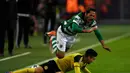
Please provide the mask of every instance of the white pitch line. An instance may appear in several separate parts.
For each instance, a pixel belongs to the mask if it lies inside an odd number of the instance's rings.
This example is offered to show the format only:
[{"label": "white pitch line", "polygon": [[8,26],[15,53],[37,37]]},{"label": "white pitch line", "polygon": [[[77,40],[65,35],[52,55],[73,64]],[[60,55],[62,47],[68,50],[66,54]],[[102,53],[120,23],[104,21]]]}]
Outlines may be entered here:
[{"label": "white pitch line", "polygon": [[[122,38],[124,38],[130,36],[130,33],[128,33],[117,37],[106,40],[105,41],[106,44],[112,42],[116,41]],[[81,49],[71,52],[67,53],[69,54],[77,52],[83,51],[90,48],[96,47],[100,45],[100,43],[95,44],[91,45],[92,46],[85,47]]]},{"label": "white pitch line", "polygon": [[18,57],[30,54],[32,52],[27,52],[20,54],[9,57],[4,58],[0,59],[0,62],[7,60]]},{"label": "white pitch line", "polygon": [[[105,41],[106,44],[112,42],[116,41],[122,38],[124,38],[130,36],[130,33],[125,34],[120,36],[117,36],[117,37],[106,40]],[[96,43],[98,44],[94,44],[90,46],[87,46],[81,49],[71,52],[67,53],[68,54],[79,52],[83,51],[87,49],[96,47],[100,45],[100,43]],[[37,65],[42,64],[50,60],[55,58],[56,57],[42,61],[36,64],[39,64]],[[26,66],[28,67],[32,66],[31,64],[30,66]],[[33,65],[35,65],[34,63]]]}]

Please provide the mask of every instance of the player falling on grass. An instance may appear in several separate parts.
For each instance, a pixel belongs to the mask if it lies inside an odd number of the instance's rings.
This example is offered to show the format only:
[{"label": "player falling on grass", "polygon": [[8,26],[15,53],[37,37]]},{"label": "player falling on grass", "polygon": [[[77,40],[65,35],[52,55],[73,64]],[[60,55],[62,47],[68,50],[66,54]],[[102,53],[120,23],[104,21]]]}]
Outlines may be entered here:
[{"label": "player falling on grass", "polygon": [[55,52],[57,57],[59,58],[63,58],[65,54],[66,51],[71,47],[75,40],[75,38],[78,32],[79,33],[91,33],[93,31],[100,42],[103,48],[109,51],[111,50],[106,46],[102,37],[98,29],[98,25],[97,27],[95,18],[96,14],[96,10],[92,8],[89,8],[86,12],[82,13],[84,12],[81,12],[71,18],[71,19],[63,21],[62,23],[61,21],[61,25],[58,28],[57,32],[53,31],[47,33],[48,36],[50,36],[50,41],[52,54],[53,53]]},{"label": "player falling on grass", "polygon": [[95,59],[97,55],[97,52],[92,49],[88,49],[85,53],[85,54],[76,53],[68,55],[61,59],[55,58],[57,59],[51,60],[48,62],[42,64],[38,67],[34,68],[27,68],[19,70],[18,70],[11,72],[6,72],[9,73],[65,73],[70,71],[74,69],[75,71],[75,73],[81,73],[80,69],[81,70],[85,73],[92,73],[87,69],[86,65],[87,65],[93,62]]}]

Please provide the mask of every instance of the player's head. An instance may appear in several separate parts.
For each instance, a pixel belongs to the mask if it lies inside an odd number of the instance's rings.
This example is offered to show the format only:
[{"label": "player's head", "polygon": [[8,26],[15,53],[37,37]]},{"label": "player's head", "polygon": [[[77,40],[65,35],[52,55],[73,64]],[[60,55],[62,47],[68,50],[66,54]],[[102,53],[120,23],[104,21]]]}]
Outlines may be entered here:
[{"label": "player's head", "polygon": [[96,9],[92,8],[88,8],[85,13],[85,20],[88,21],[92,21],[90,20],[95,19],[96,15]]},{"label": "player's head", "polygon": [[85,53],[84,55],[84,59],[83,59],[85,63],[88,63],[89,64],[94,61],[97,55],[98,55],[97,52],[92,49],[88,49]]}]

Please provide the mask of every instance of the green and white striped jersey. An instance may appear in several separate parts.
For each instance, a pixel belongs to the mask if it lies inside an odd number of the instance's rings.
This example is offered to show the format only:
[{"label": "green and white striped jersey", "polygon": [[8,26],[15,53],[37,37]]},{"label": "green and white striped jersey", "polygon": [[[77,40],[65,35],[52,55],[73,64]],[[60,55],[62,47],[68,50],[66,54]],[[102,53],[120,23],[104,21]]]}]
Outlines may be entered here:
[{"label": "green and white striped jersey", "polygon": [[[94,20],[91,22],[90,23],[86,23],[86,21],[84,20],[84,13],[81,12],[71,18],[71,19],[62,22],[62,24],[61,24],[61,29],[63,31],[63,33],[68,34],[68,35],[71,35],[71,36],[76,35],[78,32],[76,32],[72,30],[78,27],[78,29],[81,29],[82,30],[82,29],[87,29],[87,27],[92,27],[96,25],[96,21]],[[74,25],[74,26],[73,25]],[[73,27],[72,27],[73,26]]]}]

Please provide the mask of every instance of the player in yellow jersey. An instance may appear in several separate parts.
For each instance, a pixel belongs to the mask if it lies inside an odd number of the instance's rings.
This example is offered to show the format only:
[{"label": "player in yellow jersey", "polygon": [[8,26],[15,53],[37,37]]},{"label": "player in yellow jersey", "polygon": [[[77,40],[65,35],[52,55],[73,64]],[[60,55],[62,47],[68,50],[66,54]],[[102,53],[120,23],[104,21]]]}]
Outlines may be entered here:
[{"label": "player in yellow jersey", "polygon": [[75,73],[81,73],[80,69],[81,70],[85,73],[92,73],[87,69],[86,65],[87,65],[93,62],[95,59],[97,55],[97,52],[92,49],[88,49],[85,53],[85,54],[76,53],[68,55],[61,59],[55,58],[57,59],[51,60],[50,61],[43,64],[38,67],[34,68],[27,68],[19,70],[18,70],[11,72],[8,73],[65,73],[74,69],[75,71]]}]

